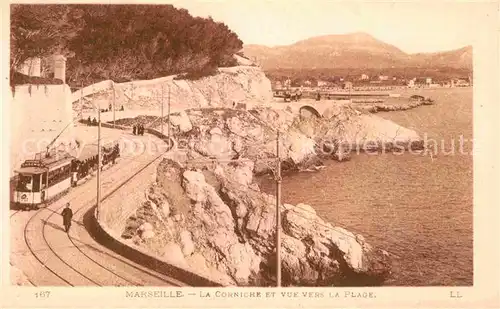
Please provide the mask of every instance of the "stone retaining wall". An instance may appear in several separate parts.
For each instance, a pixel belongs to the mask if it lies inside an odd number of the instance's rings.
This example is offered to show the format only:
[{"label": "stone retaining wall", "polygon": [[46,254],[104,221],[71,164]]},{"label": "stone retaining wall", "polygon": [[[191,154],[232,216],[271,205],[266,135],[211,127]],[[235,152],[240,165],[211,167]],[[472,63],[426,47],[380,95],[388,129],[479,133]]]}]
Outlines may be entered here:
[{"label": "stone retaining wall", "polygon": [[[137,195],[139,200],[132,198],[124,198],[119,195],[127,195],[128,191],[121,187],[104,198],[101,205],[99,220],[94,212],[92,212],[88,224],[85,224],[95,236],[96,239],[102,244],[123,256],[133,261],[165,275],[182,279],[183,283],[194,286],[221,286],[222,284],[215,282],[195,273],[169,263],[149,253],[132,243],[128,243],[125,239],[121,238],[121,233],[126,221],[130,216],[134,212],[142,205],[143,195]],[[169,138],[157,130],[147,128],[146,131],[150,134],[154,135],[166,142]],[[116,129],[129,130],[132,128],[125,126],[115,126]],[[103,126],[113,128],[112,124],[106,124],[102,123]],[[123,184],[126,186],[131,179],[126,179]],[[116,199],[118,197],[119,201],[107,200],[113,198],[113,194]],[[176,144],[172,141],[171,149]],[[150,184],[145,183],[146,187]]]}]

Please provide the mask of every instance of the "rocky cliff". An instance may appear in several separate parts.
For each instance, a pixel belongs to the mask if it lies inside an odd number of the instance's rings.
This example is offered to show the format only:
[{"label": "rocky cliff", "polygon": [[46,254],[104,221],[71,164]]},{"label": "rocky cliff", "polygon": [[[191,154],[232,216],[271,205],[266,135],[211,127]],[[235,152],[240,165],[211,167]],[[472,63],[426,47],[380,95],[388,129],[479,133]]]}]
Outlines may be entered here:
[{"label": "rocky cliff", "polygon": [[[318,166],[320,158],[346,159],[352,147],[365,147],[366,141],[373,141],[366,150],[376,151],[384,147],[412,147],[410,142],[421,141],[417,133],[373,115],[362,114],[346,106],[339,106],[328,111],[323,118],[303,118],[285,110],[258,109],[249,111],[221,108],[193,109],[171,115],[171,129],[177,143],[176,150],[169,153],[158,168],[156,182],[146,191],[146,200],[128,220],[121,236],[138,244],[176,265],[210,276],[215,272],[224,276],[227,284],[242,285],[274,285],[275,261],[275,198],[261,191],[253,179],[254,174],[272,172],[276,166],[276,130],[281,131],[279,145],[283,169],[303,169]],[[284,284],[305,286],[354,285],[380,285],[390,273],[391,263],[387,253],[366,243],[362,237],[321,219],[311,206],[303,204],[295,205],[286,204],[281,206],[282,218],[282,267]]]},{"label": "rocky cliff", "polygon": [[[275,198],[260,191],[252,176],[253,162],[244,160],[231,163],[200,164],[196,167],[181,162],[178,157],[165,159],[158,168],[157,182],[148,189],[146,201],[130,219],[122,237],[131,238],[135,243],[142,245],[173,264],[207,275],[214,270],[227,275],[227,284],[240,285],[273,285],[275,269]],[[282,217],[282,261],[283,283],[287,285],[316,286],[343,285],[380,285],[390,273],[390,259],[387,253],[366,243],[361,235],[356,235],[321,219],[310,206],[304,204],[294,205],[285,204],[281,207]]]},{"label": "rocky cliff", "polygon": [[276,110],[269,108],[258,108],[248,111],[223,108],[193,109],[171,115],[171,131],[176,137],[179,147],[187,153],[189,159],[206,158],[214,160],[229,160],[246,157],[254,162],[254,173],[258,174],[267,170],[274,165],[277,151],[277,132],[280,131],[279,149],[284,168],[299,169],[317,165],[320,159],[332,158],[339,160],[347,159],[352,152],[375,151],[385,150],[396,151],[411,148],[422,148],[421,137],[414,131],[400,126],[390,121],[374,115],[361,113],[347,105],[338,105],[327,110],[322,118],[301,116],[287,110]]},{"label": "rocky cliff", "polygon": [[[159,110],[163,99],[165,109],[169,98],[173,109],[182,109],[200,107],[230,107],[235,103],[251,103],[268,102],[272,100],[271,84],[263,72],[258,67],[247,65],[242,65],[237,67],[219,68],[217,74],[196,80],[176,79],[177,76],[169,76],[151,80],[145,80],[122,83],[114,83],[110,81],[101,82],[93,86],[86,87],[82,92],[84,97],[83,104],[84,110],[92,110],[92,101],[101,101],[101,108],[106,109],[115,102],[115,109],[119,110],[123,106],[125,110]],[[80,93],[78,91],[73,94],[73,107],[75,111],[81,111]],[[113,86],[115,91],[113,96]]]}]

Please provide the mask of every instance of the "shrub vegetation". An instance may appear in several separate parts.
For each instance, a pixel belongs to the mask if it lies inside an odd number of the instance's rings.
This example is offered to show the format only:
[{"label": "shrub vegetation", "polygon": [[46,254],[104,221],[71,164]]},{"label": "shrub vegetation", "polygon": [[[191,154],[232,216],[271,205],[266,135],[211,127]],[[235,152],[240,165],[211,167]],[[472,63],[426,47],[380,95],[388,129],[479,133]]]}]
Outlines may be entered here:
[{"label": "shrub vegetation", "polygon": [[16,68],[30,57],[45,57],[59,52],[67,57],[67,83],[73,86],[85,85],[107,79],[122,81],[138,79],[150,79],[173,74],[186,73],[183,78],[198,78],[206,74],[212,74],[217,67],[235,65],[236,61],[232,56],[242,48],[242,40],[224,24],[209,18],[192,17],[186,9],[178,9],[171,5],[61,5],[11,4],[11,81]]}]

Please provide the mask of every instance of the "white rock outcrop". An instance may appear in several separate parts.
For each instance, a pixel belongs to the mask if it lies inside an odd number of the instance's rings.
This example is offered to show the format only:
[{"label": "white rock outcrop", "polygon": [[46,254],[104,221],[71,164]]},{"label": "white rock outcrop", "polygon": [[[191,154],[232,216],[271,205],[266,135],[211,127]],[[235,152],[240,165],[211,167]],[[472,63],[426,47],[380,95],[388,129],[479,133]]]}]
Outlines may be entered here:
[{"label": "white rock outcrop", "polygon": [[[92,100],[101,99],[111,102],[113,97],[113,88],[117,106],[122,106],[127,110],[159,110],[162,103],[166,106],[167,101],[170,100],[170,104],[173,109],[179,109],[205,107],[231,107],[235,103],[250,103],[255,104],[268,102],[272,100],[271,83],[260,68],[252,65],[242,65],[234,67],[219,68],[217,74],[196,80],[176,79],[176,75],[149,80],[145,80],[122,83],[114,83],[110,81],[104,81],[97,84],[83,89],[84,96],[91,98],[88,102],[84,103],[87,109],[91,108]],[[72,93],[73,108],[80,111],[80,91]],[[92,99],[90,96],[92,92],[96,93]]]},{"label": "white rock outcrop", "polygon": [[[163,252],[164,246],[173,252],[171,258],[189,269],[197,269],[193,261],[203,260],[203,269],[215,270],[230,278],[230,284],[243,285],[272,285],[275,263],[275,235],[276,227],[275,198],[260,191],[253,178],[255,174],[272,169],[276,156],[276,127],[281,130],[280,146],[283,168],[295,168],[317,164],[325,140],[330,140],[332,147],[347,145],[362,145],[367,138],[376,140],[376,147],[389,143],[418,140],[419,136],[414,132],[375,116],[360,114],[348,107],[338,107],[322,118],[299,119],[287,111],[273,111],[269,109],[258,109],[250,112],[224,108],[199,109],[187,110],[186,115],[192,128],[186,132],[177,127],[172,133],[188,140],[184,149],[179,149],[167,155],[158,167],[156,184],[147,199],[160,209],[161,205],[169,205],[169,212],[163,212],[163,218],[154,224],[157,228],[153,241],[144,243],[152,250]],[[305,204],[292,205],[286,203],[281,207],[283,239],[282,253],[283,263],[283,279],[286,285],[321,286],[356,284],[373,285],[380,284],[390,275],[391,263],[389,256],[382,250],[370,246],[361,235],[357,235],[323,220],[316,213],[313,207]]]},{"label": "white rock outcrop", "polygon": [[[155,244],[164,243],[164,257],[176,265],[180,265],[188,269],[198,269],[190,260],[204,260],[203,269],[210,268],[227,275],[237,285],[273,284],[275,217],[275,201],[274,197],[261,192],[253,180],[253,162],[244,160],[238,163],[219,163],[215,166],[208,164],[194,168],[165,158],[159,167],[158,183],[154,187],[154,193],[150,194],[149,200],[161,204],[164,200],[177,202],[172,204],[175,209],[165,220],[163,231],[158,231]],[[368,245],[362,236],[354,234],[324,221],[319,217],[311,206],[305,204],[291,205],[285,203],[282,207],[283,255],[283,279],[286,285],[316,286],[321,285],[342,285],[350,280],[374,284],[382,282],[390,272],[390,260],[384,252]],[[143,223],[140,230],[151,230],[149,224]],[[180,191],[172,191],[175,186]]]},{"label": "white rock outcrop", "polygon": [[190,120],[185,111],[181,111],[180,113],[171,115],[170,118],[171,123],[175,126],[178,126],[180,132],[187,132],[191,130],[192,129],[192,125]]}]

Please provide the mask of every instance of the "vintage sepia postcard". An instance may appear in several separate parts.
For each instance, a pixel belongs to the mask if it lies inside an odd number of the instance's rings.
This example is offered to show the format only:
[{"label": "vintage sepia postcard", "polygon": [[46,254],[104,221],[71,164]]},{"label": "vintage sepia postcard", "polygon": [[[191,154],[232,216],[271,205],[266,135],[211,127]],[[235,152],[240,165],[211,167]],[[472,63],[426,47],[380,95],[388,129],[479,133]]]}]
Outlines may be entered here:
[{"label": "vintage sepia postcard", "polygon": [[92,1],[13,2],[2,4],[3,72],[2,137],[2,280],[0,308],[54,308],[77,307],[132,308],[276,308],[500,308],[498,162],[500,88],[500,1],[386,1],[184,0],[180,1]]}]

